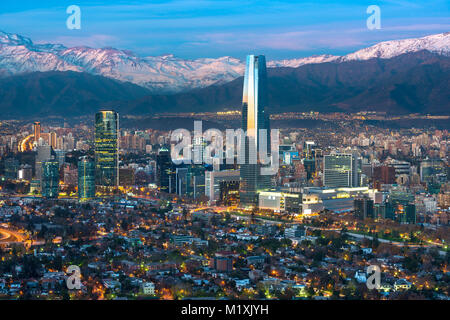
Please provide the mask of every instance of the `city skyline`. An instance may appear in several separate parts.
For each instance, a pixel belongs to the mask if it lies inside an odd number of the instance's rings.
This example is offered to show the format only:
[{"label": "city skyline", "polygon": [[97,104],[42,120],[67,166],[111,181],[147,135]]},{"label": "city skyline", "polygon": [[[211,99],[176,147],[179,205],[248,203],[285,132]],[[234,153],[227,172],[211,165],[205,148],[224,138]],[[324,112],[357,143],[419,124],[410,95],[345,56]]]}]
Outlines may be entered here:
[{"label": "city skyline", "polygon": [[[168,318],[234,317],[281,318],[282,313],[311,305],[317,314],[317,300],[336,300],[329,312],[366,301],[422,300],[449,301],[450,295],[450,115],[449,111],[450,43],[448,1],[383,0],[376,4],[353,0],[316,2],[229,0],[83,1],[50,0],[44,4],[28,0],[0,5],[0,29],[13,26],[19,34],[0,32],[0,280],[0,300],[39,300],[36,305],[53,300],[111,300],[110,312],[118,300],[143,301],[145,308],[163,312]],[[335,54],[395,37],[399,39],[412,36],[417,38],[382,42],[344,56],[326,55],[290,60],[271,59],[320,52]],[[140,55],[159,54],[169,47],[176,55],[226,57],[189,60],[170,55],[154,57]],[[126,47],[134,51],[90,48],[85,45]],[[70,48],[55,43],[60,40],[67,45],[84,45]]]},{"label": "city skyline", "polygon": [[[11,273],[11,282],[0,277],[0,292],[5,298],[74,299],[189,299],[194,296],[203,299],[361,299],[380,300],[403,299],[444,299],[448,296],[445,259],[447,252],[450,199],[448,180],[449,131],[432,128],[388,129],[374,125],[369,114],[365,125],[361,125],[360,115],[334,115],[333,121],[340,124],[332,129],[285,128],[280,132],[279,166],[271,189],[255,188],[250,207],[240,186],[240,171],[236,163],[217,166],[173,163],[169,152],[171,129],[118,127],[119,115],[112,111],[101,111],[90,117],[95,121],[51,126],[32,120],[25,122],[5,121],[0,142],[0,245],[6,248],[24,243],[23,253],[5,256],[0,267],[10,273],[10,262],[26,263],[31,271]],[[258,128],[257,114],[262,120],[264,57],[250,55],[245,87],[242,91],[243,109],[253,108],[252,116],[238,116],[244,130],[247,125]],[[117,149],[118,183],[110,190],[95,187],[95,172],[104,169],[95,167],[92,157],[100,151],[106,152],[107,161],[113,155]],[[57,286],[79,263],[80,289],[66,292]],[[368,268],[375,268],[383,265],[379,284],[370,281]],[[61,250],[68,253],[58,265],[41,257],[56,257]],[[29,149],[19,150],[22,140],[34,140]],[[304,116],[326,119],[331,115],[315,113]],[[30,163],[44,171],[33,174]],[[21,218],[41,223],[22,224]],[[227,118],[231,115],[224,113],[210,116]],[[33,265],[42,265],[45,272],[35,269]],[[290,120],[277,116],[278,123]]]}]

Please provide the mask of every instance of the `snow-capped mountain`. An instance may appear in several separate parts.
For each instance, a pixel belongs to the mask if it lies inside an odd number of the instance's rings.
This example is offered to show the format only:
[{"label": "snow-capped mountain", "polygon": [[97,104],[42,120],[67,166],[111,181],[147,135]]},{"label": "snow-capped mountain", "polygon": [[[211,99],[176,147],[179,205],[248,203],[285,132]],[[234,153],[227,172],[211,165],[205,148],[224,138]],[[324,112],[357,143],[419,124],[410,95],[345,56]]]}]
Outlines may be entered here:
[{"label": "snow-capped mountain", "polygon": [[104,48],[98,49],[86,47],[78,47],[68,48],[58,44],[34,44],[30,39],[19,35],[0,32],[0,75],[11,75],[39,71],[69,71],[87,72],[137,84],[152,89],[157,89],[163,91],[177,91],[189,88],[201,87],[228,82],[242,75],[244,68],[243,64],[240,60],[230,57],[223,57],[216,59],[205,58],[193,60],[185,60],[169,55],[153,57],[139,57],[130,51],[111,48]]},{"label": "snow-capped mountain", "polygon": [[7,75],[17,74],[36,71],[65,71],[69,70],[76,71],[83,71],[83,67],[78,67],[60,58],[59,53],[66,48],[64,46],[57,44],[35,44],[28,38],[15,34],[11,34],[0,32],[0,68],[1,72]]},{"label": "snow-capped mountain", "polygon": [[296,68],[302,65],[308,64],[312,64],[330,62],[338,60],[341,56],[327,55],[315,55],[317,56],[312,56],[304,58],[292,59],[288,59],[275,61],[271,61],[267,62],[267,67],[271,68],[272,67],[289,67]]},{"label": "snow-capped mountain", "polygon": [[421,51],[422,50],[426,50],[437,54],[449,56],[450,54],[450,32],[432,35],[420,38],[386,41],[374,45],[343,56],[325,55],[312,56],[304,58],[275,61],[268,62],[268,67],[291,67],[295,68],[306,64],[332,62],[339,62],[359,60],[367,60],[375,58],[386,59],[395,57],[405,53]]},{"label": "snow-capped mountain", "polygon": [[[110,48],[100,48],[78,47],[68,48],[59,44],[35,44],[28,38],[15,34],[0,32],[0,76],[5,76],[37,71],[71,71],[84,72],[130,82],[155,90],[169,92],[205,87],[214,84],[221,84],[235,79],[244,74],[244,64],[241,60],[230,57],[223,57],[215,59],[209,58],[186,60],[169,55],[150,57],[140,57],[129,51]],[[373,46],[342,56],[322,55],[296,59],[273,61],[268,61],[268,67],[290,67],[294,68],[307,64],[313,64],[329,62],[340,62],[354,60],[367,60],[373,58],[391,58],[404,53],[426,50],[443,55],[450,55],[450,32],[420,38],[389,41],[379,43]]]},{"label": "snow-capped mountain", "polygon": [[372,46],[346,55],[340,58],[340,61],[365,60],[376,58],[389,59],[404,53],[415,52],[425,50],[442,55],[450,55],[450,32],[437,34],[419,38],[397,40],[381,42]]}]

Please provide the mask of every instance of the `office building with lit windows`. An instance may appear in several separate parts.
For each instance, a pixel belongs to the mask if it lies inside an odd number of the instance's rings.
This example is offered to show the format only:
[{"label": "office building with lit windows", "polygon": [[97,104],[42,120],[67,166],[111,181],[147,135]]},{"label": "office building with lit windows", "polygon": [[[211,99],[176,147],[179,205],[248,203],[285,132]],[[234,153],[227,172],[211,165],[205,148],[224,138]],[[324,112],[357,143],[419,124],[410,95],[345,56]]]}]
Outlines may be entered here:
[{"label": "office building with lit windows", "polygon": [[90,159],[91,158],[85,157],[79,158],[78,167],[78,197],[80,201],[86,201],[95,198],[95,162]]},{"label": "office building with lit windows", "polygon": [[221,171],[205,171],[205,194],[211,202],[215,202],[221,200],[221,183],[222,185],[222,193],[224,186],[223,182],[232,183],[230,182],[240,183],[240,170],[223,170]]},{"label": "office building with lit windows", "polygon": [[168,193],[176,193],[176,169],[174,164],[172,161],[170,152],[168,148],[162,147],[159,151],[156,161],[156,180],[157,184],[161,191]]},{"label": "office building with lit windows", "polygon": [[445,175],[444,181],[447,178],[445,174],[445,164],[443,160],[441,159],[430,159],[428,158],[420,162],[420,177],[421,181],[428,182],[436,181],[438,175]]},{"label": "office building with lit windows", "polygon": [[179,167],[175,168],[176,176],[176,193],[181,196],[187,196],[196,199],[199,197],[204,195],[205,191],[205,168],[200,165],[190,165],[186,167]]},{"label": "office building with lit windows", "polygon": [[265,192],[260,192],[259,197],[259,208],[264,209],[271,210],[275,212],[282,212],[301,213],[301,205],[302,199],[300,194],[283,192],[275,191],[269,191]]},{"label": "office building with lit windows", "polygon": [[34,122],[33,126],[34,136],[34,140],[36,145],[37,145],[41,136],[41,126],[40,122]]},{"label": "office building with lit windows", "polygon": [[41,189],[42,181],[43,180],[42,173],[43,164],[44,162],[49,160],[56,159],[56,154],[51,146],[47,145],[42,145],[44,146],[38,146],[36,149],[37,153],[35,159],[35,175],[36,179],[39,183],[39,185],[38,189]]},{"label": "office building with lit windows", "polygon": [[41,189],[41,193],[44,198],[57,198],[59,194],[59,164],[57,160],[49,160],[42,163],[42,174]]},{"label": "office building with lit windows", "polygon": [[6,179],[17,179],[20,166],[19,161],[15,158],[10,157],[10,158],[5,159],[4,164],[4,175]]},{"label": "office building with lit windows", "polygon": [[370,199],[363,197],[364,198],[359,198],[354,200],[354,213],[356,218],[360,220],[363,220],[369,218],[375,218],[374,213],[374,201]]},{"label": "office building with lit windows", "polygon": [[220,193],[218,203],[219,204],[226,206],[237,206],[239,203],[240,198],[239,189],[240,184],[239,181],[221,181],[219,184],[219,191]]},{"label": "office building with lit windows", "polygon": [[242,114],[242,130],[246,132],[245,145],[245,163],[240,166],[240,202],[241,206],[251,206],[256,207],[258,204],[258,192],[269,190],[271,186],[271,175],[261,175],[261,166],[258,155],[260,151],[259,140],[260,129],[267,129],[267,150],[270,154],[270,133],[269,118],[265,111],[268,99],[267,92],[267,76],[265,56],[248,55],[247,57],[243,89]]},{"label": "office building with lit windows", "polygon": [[95,114],[95,166],[96,186],[114,187],[118,186],[119,181],[118,158],[118,145],[119,123],[119,116],[117,112],[111,111],[101,111]]},{"label": "office building with lit windows", "polygon": [[324,162],[323,183],[325,187],[329,187],[333,188],[340,187],[356,187],[360,186],[360,176],[361,166],[360,159],[352,154],[347,154],[338,153],[334,154],[324,155]]}]

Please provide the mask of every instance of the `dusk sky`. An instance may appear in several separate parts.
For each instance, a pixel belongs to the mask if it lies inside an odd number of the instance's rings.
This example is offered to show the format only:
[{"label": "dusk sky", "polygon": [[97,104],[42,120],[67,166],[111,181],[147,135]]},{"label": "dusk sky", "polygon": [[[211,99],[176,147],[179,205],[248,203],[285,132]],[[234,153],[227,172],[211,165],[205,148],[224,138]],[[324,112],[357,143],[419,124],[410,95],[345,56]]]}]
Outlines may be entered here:
[{"label": "dusk sky", "polygon": [[[345,54],[381,41],[422,36],[450,31],[450,0],[409,1],[403,0],[379,1],[352,1],[260,1],[242,0],[238,1],[196,0],[164,1],[124,1],[118,0],[98,1],[66,0],[22,1],[1,1],[0,6],[0,30],[29,37],[36,43],[61,43],[68,46],[112,47],[131,50],[142,56],[170,53],[183,58],[189,58],[231,56],[242,59],[248,53],[266,54],[271,59],[302,57],[317,54]],[[71,5],[78,5],[81,9],[81,30],[69,30],[66,26],[67,15],[66,8]],[[366,21],[369,16],[366,12],[368,5],[378,5],[381,9],[381,30],[367,30]]]}]

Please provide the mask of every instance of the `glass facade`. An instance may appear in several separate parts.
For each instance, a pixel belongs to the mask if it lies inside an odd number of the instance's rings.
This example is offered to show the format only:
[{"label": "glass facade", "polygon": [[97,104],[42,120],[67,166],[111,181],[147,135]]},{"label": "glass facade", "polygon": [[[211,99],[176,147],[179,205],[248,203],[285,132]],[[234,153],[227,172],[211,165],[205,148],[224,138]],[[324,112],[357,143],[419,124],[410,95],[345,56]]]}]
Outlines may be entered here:
[{"label": "glass facade", "polygon": [[420,164],[420,175],[421,181],[428,182],[436,182],[437,180],[437,175],[445,175],[445,166],[444,162],[440,159],[424,159]]},{"label": "glass facade", "polygon": [[56,158],[56,155],[54,151],[51,146],[45,145],[43,146],[38,146],[36,150],[37,150],[37,154],[35,160],[35,174],[36,178],[39,182],[39,188],[41,188],[42,180],[43,179],[42,174],[42,170],[43,164],[44,162],[53,159],[51,158]]},{"label": "glass facade", "polygon": [[370,199],[364,198],[360,198],[362,199],[355,199],[354,201],[355,217],[361,220],[363,220],[369,218],[376,218],[376,216],[374,216],[374,201]]},{"label": "glass facade", "polygon": [[95,198],[95,163],[90,159],[86,157],[81,157],[78,163],[78,197],[80,201],[86,201]]},{"label": "glass facade", "polygon": [[19,162],[17,159],[13,158],[6,158],[4,164],[4,174],[6,179],[17,179],[18,175],[19,167],[20,167]]},{"label": "glass facade", "polygon": [[195,199],[205,194],[205,168],[200,165],[191,165],[187,167],[180,167],[176,168],[176,193],[181,196],[185,195],[191,197]]},{"label": "glass facade", "polygon": [[219,203],[225,206],[233,206],[238,205],[240,197],[239,192],[239,182],[237,181],[221,181],[219,185],[220,195],[219,199]]},{"label": "glass facade", "polygon": [[175,167],[172,161],[170,152],[167,148],[163,147],[159,151],[156,162],[157,167],[156,168],[156,176],[157,184],[161,191],[168,193],[175,193],[176,189],[176,172]]},{"label": "glass facade", "polygon": [[332,154],[324,156],[324,186],[329,187],[359,187],[360,171],[360,159],[351,154]]},{"label": "glass facade", "polygon": [[265,111],[265,107],[267,107],[267,81],[266,62],[264,56],[249,55],[247,58],[244,81],[243,92],[242,117],[242,129],[247,133],[245,143],[245,163],[241,165],[240,174],[241,179],[240,186],[240,202],[242,206],[258,206],[258,191],[270,189],[271,183],[271,177],[268,175],[260,175],[261,166],[258,162],[259,142],[259,129],[267,129],[267,139],[268,152],[270,152],[270,137],[269,118]]},{"label": "glass facade", "polygon": [[42,179],[41,186],[42,190],[41,193],[44,198],[57,198],[59,194],[59,165],[58,161],[54,160],[50,160],[42,162]]},{"label": "glass facade", "polygon": [[119,117],[117,112],[111,111],[101,111],[95,114],[95,181],[96,185],[113,187],[118,186],[118,143]]},{"label": "glass facade", "polygon": [[209,199],[210,201],[214,202],[220,200],[220,184],[225,181],[228,182],[235,182],[240,183],[240,170],[223,170],[221,171],[205,171],[205,194]]}]

